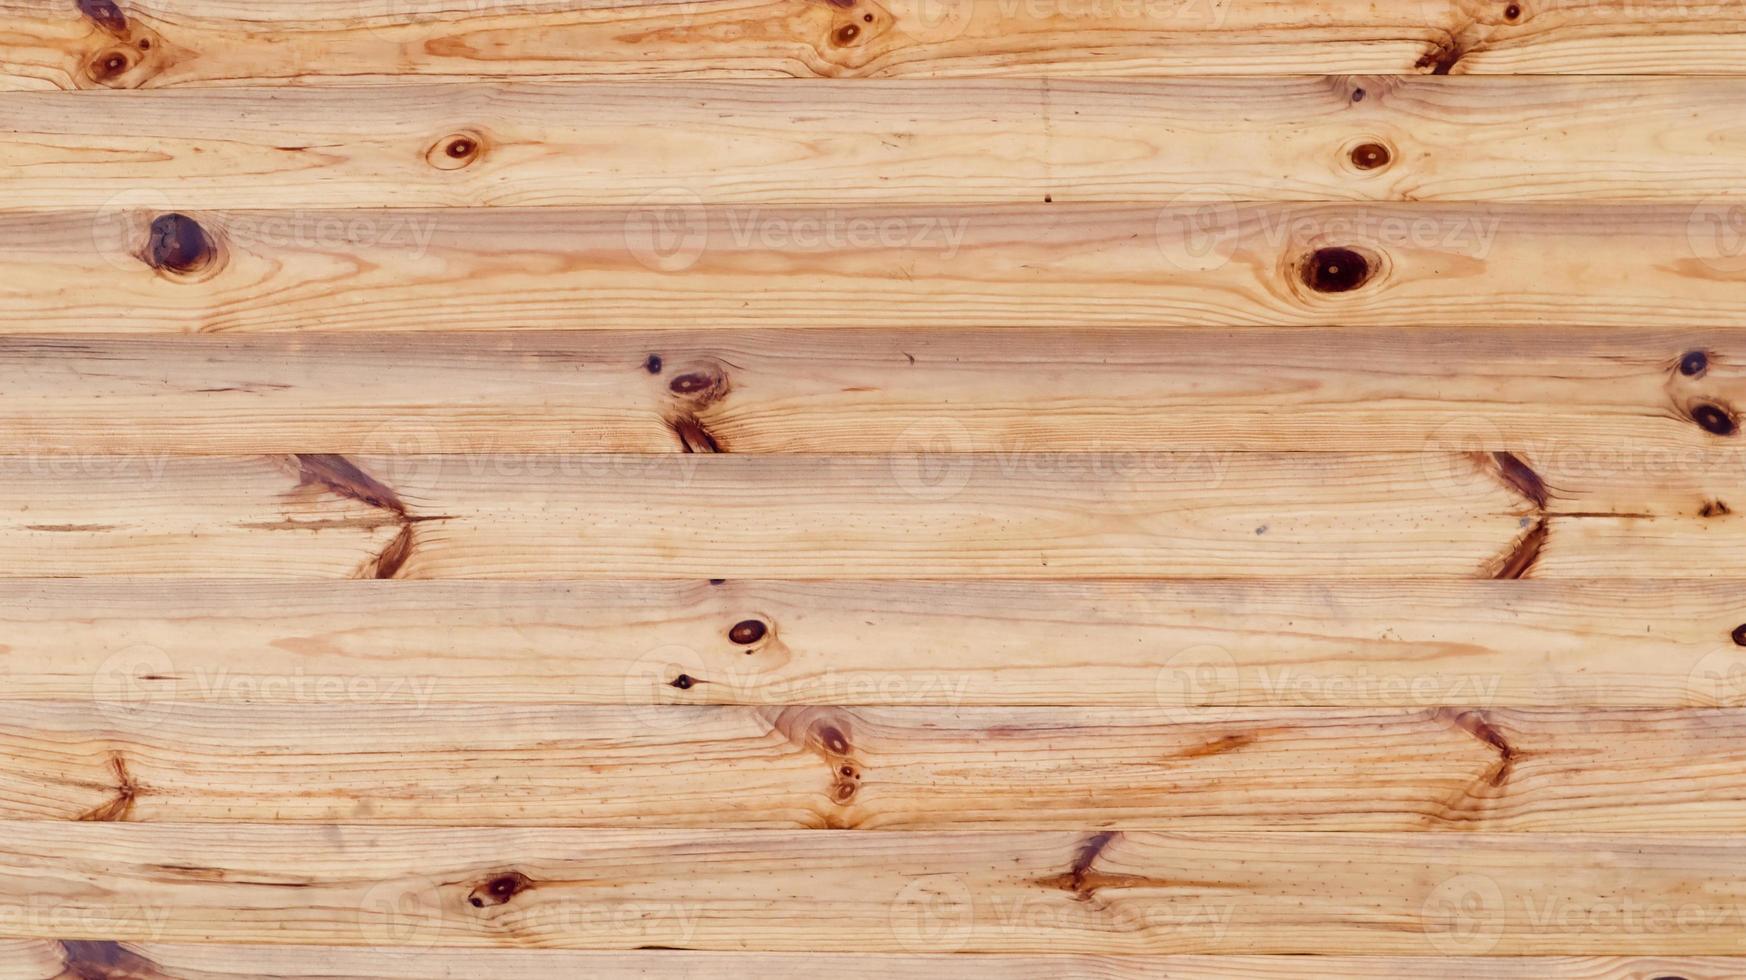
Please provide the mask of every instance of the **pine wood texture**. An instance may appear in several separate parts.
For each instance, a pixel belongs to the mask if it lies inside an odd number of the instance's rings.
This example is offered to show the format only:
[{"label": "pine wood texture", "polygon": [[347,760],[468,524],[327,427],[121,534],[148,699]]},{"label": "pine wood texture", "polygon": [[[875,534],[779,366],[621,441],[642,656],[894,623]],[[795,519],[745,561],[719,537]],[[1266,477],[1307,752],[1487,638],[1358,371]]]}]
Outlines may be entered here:
[{"label": "pine wood texture", "polygon": [[1683,0],[0,0],[0,980],[608,978],[1542,978],[1729,980],[1746,974],[1746,169],[1746,9]]},{"label": "pine wood texture", "polygon": [[434,0],[306,0],[291,8],[261,0],[100,2],[54,7],[26,0],[6,0],[0,12],[18,26],[0,52],[8,88],[127,88],[241,84],[308,85],[464,77],[923,77],[1042,74],[1179,75],[1355,73],[1734,73],[1740,63],[1743,17],[1735,5],[1720,2],[1565,0],[1509,5],[1459,0],[1306,0],[1294,3],[1164,0],[1154,3],[1015,3],[998,0],[860,0],[856,2],[726,0],[650,3],[633,0],[505,0],[488,4],[457,4]]}]

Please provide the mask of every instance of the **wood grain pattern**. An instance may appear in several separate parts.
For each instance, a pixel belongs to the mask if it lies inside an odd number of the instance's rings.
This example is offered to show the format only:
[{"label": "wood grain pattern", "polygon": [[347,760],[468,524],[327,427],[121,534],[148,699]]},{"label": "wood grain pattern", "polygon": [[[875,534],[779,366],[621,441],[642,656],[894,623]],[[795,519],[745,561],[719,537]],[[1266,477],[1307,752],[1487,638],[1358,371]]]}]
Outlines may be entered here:
[{"label": "wood grain pattern", "polygon": [[[1746,576],[1739,518],[1728,504],[1741,463],[1734,449],[1673,457],[1559,457],[1538,465],[1507,453],[1357,454],[1126,453],[1023,456],[924,454],[877,457],[678,455],[167,458],[130,456],[0,457],[0,562],[14,577],[135,575],[266,578],[820,578],[854,568],[859,578],[1132,578],[1141,577],[1560,578],[1605,576],[1626,562],[1635,577],[1684,579]],[[679,428],[704,453],[711,438],[701,423],[685,419]]]},{"label": "wood grain pattern", "polygon": [[922,207],[722,209],[668,202],[627,209],[480,209],[214,213],[183,216],[149,195],[96,211],[0,212],[0,308],[10,332],[403,331],[769,327],[1374,326],[1568,326],[1684,329],[1746,327],[1739,300],[1746,277],[1746,236],[1736,232],[1741,209],[1719,205],[1270,205]]},{"label": "wood grain pattern", "polygon": [[[176,701],[274,705],[409,705],[558,701],[602,705],[682,704],[939,706],[1022,705],[1166,707],[1479,706],[1746,707],[1746,651],[1731,638],[1746,614],[1737,581],[1462,581],[1449,584],[1271,580],[1260,581],[942,582],[264,582],[92,580],[0,581],[0,666],[9,699],[92,699],[127,711]],[[750,644],[734,641],[735,626],[760,622],[766,633]],[[699,682],[673,687],[680,674]]]},{"label": "wood grain pattern", "polygon": [[[709,205],[864,205],[1281,201],[1557,201],[1741,199],[1746,139],[1736,121],[1746,78],[1645,78],[1397,79],[1337,76],[1312,78],[1085,81],[1042,79],[950,83],[597,82],[586,85],[404,86],[366,90],[284,89],[114,93],[99,100],[71,93],[14,93],[0,97],[0,172],[9,173],[7,207],[105,207],[124,191],[151,192],[180,209],[509,206],[640,206],[652,196]],[[1535,167],[1534,181],[1518,175],[1525,160]]]},{"label": "wood grain pattern", "polygon": [[1746,714],[1738,710],[1329,709],[935,708],[668,706],[293,705],[289,706],[8,702],[0,726],[0,819],[208,823],[331,823],[755,829],[969,830],[983,828],[1213,831],[1246,830],[1730,833],[1746,818]]},{"label": "wood grain pattern", "polygon": [[24,920],[55,914],[87,934],[123,941],[432,946],[810,950],[824,941],[840,952],[1315,953],[1336,945],[1348,954],[1467,955],[1634,954],[1725,955],[1738,944],[1746,848],[1738,838],[1617,835],[1077,832],[852,833],[159,825],[14,821],[0,832],[0,875],[18,885]]},{"label": "wood grain pattern", "polygon": [[822,970],[841,976],[880,976],[908,980],[932,980],[944,971],[974,980],[1049,980],[1066,975],[1089,980],[1216,980],[1397,978],[1407,976],[1437,980],[1625,980],[1678,976],[1696,980],[1725,980],[1746,967],[1746,959],[1722,957],[1453,957],[1172,955],[1166,956],[760,953],[665,950],[618,953],[610,952],[449,948],[434,956],[430,951],[383,948],[212,945],[0,940],[0,977],[4,980],[80,980],[72,966],[123,964],[148,980],[292,980],[451,980],[505,974],[542,980],[571,980],[578,976],[609,978],[725,977],[746,971],[773,980],[806,980]]},{"label": "wood grain pattern", "polygon": [[[1616,328],[1525,329],[1476,328],[1205,329],[761,330],[433,333],[416,338],[371,334],[128,336],[0,335],[0,421],[14,450],[46,454],[295,452],[314,449],[361,454],[683,452],[671,421],[689,411],[731,453],[1242,451],[1514,451],[1529,459],[1579,453],[1600,456],[1713,451],[1719,443],[1688,417],[1694,400],[1746,406],[1746,330],[1707,328],[1651,331]],[[726,389],[699,410],[679,391],[698,371],[723,375]]]},{"label": "wood grain pattern", "polygon": [[208,0],[193,6],[158,0],[129,1],[118,15],[81,18],[75,8],[7,0],[0,13],[18,26],[0,50],[0,87],[123,88],[236,83],[301,85],[433,77],[871,77],[1041,74],[1474,73],[1736,73],[1741,59],[1742,14],[1732,4],[1647,0],[1624,4],[1593,0],[1506,5],[1440,0],[1379,4],[1355,0],[1312,0],[1287,4],[1198,0],[1113,4],[984,0],[864,0],[839,4],[745,0],[673,2],[521,0],[459,5],[438,0],[306,0],[292,9],[258,0]]}]

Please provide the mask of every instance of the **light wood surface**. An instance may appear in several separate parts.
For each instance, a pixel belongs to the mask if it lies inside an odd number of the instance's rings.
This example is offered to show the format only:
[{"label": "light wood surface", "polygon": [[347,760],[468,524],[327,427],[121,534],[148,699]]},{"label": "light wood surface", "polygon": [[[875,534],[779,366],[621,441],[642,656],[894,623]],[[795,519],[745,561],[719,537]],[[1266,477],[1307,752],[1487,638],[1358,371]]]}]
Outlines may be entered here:
[{"label": "light wood surface", "polygon": [[1713,0],[0,0],[0,980],[607,978],[1544,978],[1726,980],[1746,975],[1746,373],[1746,8]]},{"label": "light wood surface", "polygon": [[[992,206],[895,206],[732,209],[664,200],[640,207],[209,213],[181,215],[154,192],[124,195],[113,208],[0,213],[0,307],[8,332],[418,331],[618,328],[892,327],[913,331],[945,327],[1480,326],[1700,329],[1746,326],[1739,302],[1746,276],[1742,206],[1727,204],[1358,205]],[[186,220],[171,237],[169,215]]]},{"label": "light wood surface", "polygon": [[[1746,651],[1731,636],[1746,619],[1739,583],[1731,580],[1361,582],[1272,580],[776,583],[757,581],[367,582],[57,580],[0,582],[0,665],[9,699],[93,700],[123,709],[167,703],[414,706],[552,702],[630,707],[653,704],[964,706],[1030,705],[1196,708],[1213,721],[1221,708],[1513,706],[1746,707]],[[762,623],[766,634],[749,644],[733,639],[736,625]],[[681,673],[700,682],[674,688]]]},{"label": "light wood surface", "polygon": [[1656,952],[1661,955],[1727,955],[1738,943],[1745,849],[1737,837],[1428,833],[933,832],[730,831],[156,825],[108,822],[8,822],[0,835],[0,877],[29,892],[20,916],[62,915],[71,930],[129,941],[434,946],[518,946],[631,950],[655,945],[721,950],[808,951],[824,940],[837,952],[1212,953],[1314,953],[1335,945],[1354,954],[1446,955]]},{"label": "light wood surface", "polygon": [[216,945],[206,944],[16,941],[0,940],[0,978],[7,980],[79,980],[78,969],[116,966],[153,980],[231,980],[235,978],[306,978],[324,980],[453,980],[505,973],[542,980],[572,980],[576,977],[643,978],[651,976],[726,977],[745,970],[775,980],[805,980],[825,969],[834,975],[929,980],[945,972],[978,980],[1049,980],[1066,975],[1094,980],[1215,980],[1271,978],[1397,978],[1405,976],[1452,980],[1511,980],[1554,977],[1578,980],[1639,980],[1643,977],[1679,976],[1695,980],[1723,980],[1746,968],[1746,959],[1725,957],[1545,957],[1521,958],[1454,956],[1211,956],[1187,954],[1148,956],[954,954],[732,953],[664,949],[628,952],[446,948],[437,956],[430,951],[381,948]]},{"label": "light wood surface", "polygon": [[0,84],[14,88],[119,88],[237,84],[355,84],[418,77],[859,77],[1071,74],[1542,73],[1735,73],[1740,66],[1743,17],[1734,4],[1667,0],[1563,0],[1510,6],[1461,0],[1301,0],[1165,0],[1153,3],[1004,2],[1000,0],[866,0],[833,3],[768,0],[690,0],[683,2],[508,0],[486,4],[419,0],[305,0],[291,8],[264,0],[143,0],[112,16],[23,0],[7,0],[0,12],[18,26],[0,49]]},{"label": "light wood surface", "polygon": [[[1021,454],[1084,451],[1513,451],[1528,459],[1578,453],[1597,458],[1711,452],[1731,444],[1694,425],[1686,413],[1696,401],[1746,406],[1746,328],[1539,328],[1487,325],[1467,328],[1034,329],[637,330],[422,334],[416,339],[367,333],[141,336],[0,335],[0,420],[15,452],[181,454],[329,451],[368,454],[682,452],[670,421],[687,413],[705,422],[717,445],[730,453],[871,454],[925,451]],[[673,387],[700,373],[725,377],[725,389],[700,408]],[[1702,376],[1687,376],[1679,366],[1691,354],[1705,359]]]},{"label": "light wood surface", "polygon": [[[1357,78],[1336,76],[1210,80],[1015,80],[786,83],[782,82],[598,81],[585,86],[540,84],[393,86],[356,94],[314,88],[194,90],[112,93],[99,100],[75,93],[0,93],[0,169],[9,173],[7,207],[105,207],[128,191],[160,193],[168,206],[182,209],[505,206],[640,206],[652,198],[711,205],[876,204],[1152,203],[1337,200],[1447,202],[1741,199],[1746,146],[1735,112],[1746,95],[1746,78]],[[1535,180],[1520,180],[1523,165],[1535,167]]]},{"label": "light wood surface", "polygon": [[210,823],[352,823],[733,829],[955,830],[985,828],[1230,830],[1636,832],[1729,833],[1746,818],[1746,715],[1737,710],[1310,709],[703,707],[383,705],[360,699],[339,705],[194,705],[157,701],[7,703],[0,733],[0,819]]},{"label": "light wood surface", "polygon": [[[1746,577],[1740,518],[1728,503],[1741,464],[1736,452],[1720,449],[1665,458],[1558,456],[1541,465],[1506,453],[1334,454],[1183,453],[951,454],[750,457],[727,454],[349,457],[311,454],[237,458],[85,455],[0,458],[0,566],[14,576],[131,576],[278,578],[821,578],[853,571],[860,578],[1111,578],[1348,577],[1358,579],[1593,578],[1627,564],[1643,579]],[[709,444],[708,429],[693,419],[675,427],[689,444]]]}]

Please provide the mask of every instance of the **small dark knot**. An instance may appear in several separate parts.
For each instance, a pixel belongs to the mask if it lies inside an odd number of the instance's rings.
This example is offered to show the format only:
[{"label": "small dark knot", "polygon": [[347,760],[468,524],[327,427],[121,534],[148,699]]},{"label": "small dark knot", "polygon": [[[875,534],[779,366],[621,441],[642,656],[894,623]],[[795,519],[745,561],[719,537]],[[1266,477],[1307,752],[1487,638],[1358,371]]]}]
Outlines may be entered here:
[{"label": "small dark knot", "polygon": [[1506,20],[1513,21],[1519,19],[1522,13],[1521,7],[1518,4],[1512,3],[1505,8],[1504,15]]},{"label": "small dark knot", "polygon": [[1731,633],[1731,637],[1734,643],[1739,646],[1746,646],[1746,624],[1741,624],[1733,629]]},{"label": "small dark knot", "polygon": [[1705,431],[1718,436],[1732,436],[1738,431],[1737,422],[1733,414],[1721,406],[1710,403],[1700,403],[1691,410],[1691,417]]},{"label": "small dark knot", "polygon": [[644,366],[647,372],[653,375],[661,373],[664,363],[660,355],[656,354],[649,354],[645,362]]},{"label": "small dark knot", "polygon": [[848,24],[840,28],[836,31],[834,36],[835,42],[839,45],[847,45],[854,41],[860,32],[860,28],[854,24]]},{"label": "small dark knot", "polygon": [[1336,293],[1351,291],[1362,285],[1370,278],[1371,272],[1370,262],[1364,255],[1350,248],[1338,247],[1328,247],[1315,250],[1302,265],[1301,273],[1304,283],[1317,292]]},{"label": "small dark knot", "polygon": [[1351,153],[1351,160],[1357,169],[1366,171],[1378,169],[1388,165],[1391,161],[1391,154],[1388,148],[1380,143],[1368,142],[1354,148]]},{"label": "small dark knot", "polygon": [[488,905],[504,905],[521,892],[532,886],[533,882],[526,875],[512,871],[495,876],[472,891],[468,898],[469,904],[476,908],[482,908]]},{"label": "small dark knot", "polygon": [[826,749],[837,755],[846,755],[850,750],[850,745],[845,735],[836,727],[829,725],[824,725],[817,730],[817,736]]},{"label": "small dark knot", "polygon": [[207,267],[215,256],[211,240],[201,226],[192,218],[184,214],[172,212],[158,216],[151,224],[144,258],[147,263],[159,270],[185,275],[196,273]]},{"label": "small dark knot", "polygon": [[1703,376],[1709,365],[1709,361],[1707,353],[1701,350],[1693,350],[1684,354],[1679,363],[1679,370],[1682,375],[1695,378]]},{"label": "small dark knot", "polygon": [[670,686],[682,690],[687,690],[691,688],[695,682],[692,678],[685,674],[681,674],[670,683]]},{"label": "small dark knot", "polygon": [[728,635],[731,642],[741,645],[749,645],[756,644],[766,636],[768,631],[767,625],[759,619],[749,619],[739,622],[730,628]]}]

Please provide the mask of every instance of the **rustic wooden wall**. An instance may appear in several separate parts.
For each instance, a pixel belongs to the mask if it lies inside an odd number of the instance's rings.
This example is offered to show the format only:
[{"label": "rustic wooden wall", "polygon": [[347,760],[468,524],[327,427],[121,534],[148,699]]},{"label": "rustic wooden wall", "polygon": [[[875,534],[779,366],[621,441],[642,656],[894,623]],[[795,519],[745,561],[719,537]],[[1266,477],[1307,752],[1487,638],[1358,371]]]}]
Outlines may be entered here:
[{"label": "rustic wooden wall", "polygon": [[0,0],[0,980],[523,977],[1718,978],[1746,976],[1746,5],[1721,0]]}]

